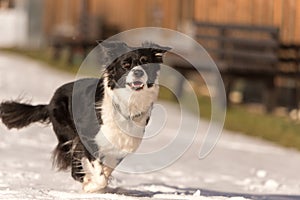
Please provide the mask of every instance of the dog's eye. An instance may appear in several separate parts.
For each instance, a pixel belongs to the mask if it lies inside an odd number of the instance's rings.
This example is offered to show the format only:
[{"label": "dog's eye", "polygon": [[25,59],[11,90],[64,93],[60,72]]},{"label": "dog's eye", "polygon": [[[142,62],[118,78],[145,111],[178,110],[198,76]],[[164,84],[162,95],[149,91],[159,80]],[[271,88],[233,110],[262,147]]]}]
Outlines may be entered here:
[{"label": "dog's eye", "polygon": [[142,56],[140,59],[140,62],[143,64],[147,63],[148,59],[146,56]]},{"label": "dog's eye", "polygon": [[126,69],[130,68],[131,66],[131,61],[129,60],[125,61],[122,62],[122,67]]}]

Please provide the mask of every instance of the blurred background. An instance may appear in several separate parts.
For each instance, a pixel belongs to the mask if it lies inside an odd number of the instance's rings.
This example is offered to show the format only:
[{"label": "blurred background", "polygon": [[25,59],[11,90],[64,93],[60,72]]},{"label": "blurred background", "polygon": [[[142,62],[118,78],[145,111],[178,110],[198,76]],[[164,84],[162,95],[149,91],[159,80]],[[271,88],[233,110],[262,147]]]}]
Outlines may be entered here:
[{"label": "blurred background", "polygon": [[300,22],[300,2],[296,0],[231,0],[227,2],[220,0],[154,0],[150,1],[144,0],[127,0],[123,1],[115,0],[10,0],[0,0],[1,33],[0,46],[16,46],[38,47],[49,44],[49,40],[54,36],[69,37],[73,39],[102,39],[120,31],[137,27],[156,26],[185,31],[192,31],[188,24],[195,20],[210,22],[272,26],[280,28],[280,38],[282,42],[290,44],[293,43],[300,43],[300,29],[298,25]]},{"label": "blurred background", "polygon": [[[150,0],[22,0],[0,0],[0,46],[2,50],[22,54],[46,62],[54,67],[69,71],[76,72],[82,61],[91,49],[97,45],[97,40],[103,40],[122,31],[134,28],[151,26],[168,28],[182,32],[197,40],[209,53],[217,64],[223,78],[226,90],[229,109],[227,113],[225,128],[257,136],[279,143],[283,145],[300,149],[300,128],[299,121],[300,85],[299,81],[300,59],[300,0]],[[210,118],[210,104],[206,87],[201,77],[185,60],[178,60],[170,55],[170,63],[190,80],[198,93],[201,110],[201,114],[206,118]],[[178,79],[178,95],[184,88],[184,83]],[[161,98],[170,98],[162,93]],[[192,54],[192,47],[186,54]]]}]

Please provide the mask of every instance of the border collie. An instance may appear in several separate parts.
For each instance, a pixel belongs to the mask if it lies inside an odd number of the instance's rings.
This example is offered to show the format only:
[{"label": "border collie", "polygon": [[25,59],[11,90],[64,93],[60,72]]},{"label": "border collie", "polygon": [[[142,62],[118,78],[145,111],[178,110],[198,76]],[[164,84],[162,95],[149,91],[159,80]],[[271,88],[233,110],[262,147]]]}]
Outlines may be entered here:
[{"label": "border collie", "polygon": [[[88,78],[65,84],[57,89],[48,105],[32,105],[15,101],[5,101],[0,104],[0,117],[8,129],[14,128],[19,129],[25,127],[34,122],[52,123],[58,142],[53,154],[53,163],[58,169],[63,170],[71,169],[72,178],[83,183],[83,191],[88,192],[94,192],[106,188],[110,176],[115,167],[122,161],[125,156],[136,151],[141,141],[152,110],[153,103],[157,98],[159,90],[158,77],[163,56],[170,48],[147,42],[143,43],[141,47],[131,47],[122,42],[102,42],[99,59],[108,61],[100,78]],[[122,55],[115,57],[116,52],[125,50]]]}]

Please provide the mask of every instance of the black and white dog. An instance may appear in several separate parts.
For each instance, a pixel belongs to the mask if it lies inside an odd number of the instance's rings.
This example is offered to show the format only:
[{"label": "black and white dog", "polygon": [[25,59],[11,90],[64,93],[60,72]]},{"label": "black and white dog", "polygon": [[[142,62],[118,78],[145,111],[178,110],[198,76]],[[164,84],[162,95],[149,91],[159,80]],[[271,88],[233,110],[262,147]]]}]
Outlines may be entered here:
[{"label": "black and white dog", "polygon": [[[58,143],[53,153],[53,159],[55,166],[62,170],[71,169],[71,174],[74,179],[83,183],[83,190],[86,192],[94,192],[103,189],[107,186],[109,177],[114,169],[122,160],[126,155],[135,151],[138,147],[141,141],[152,110],[153,103],[157,98],[159,90],[158,81],[158,77],[163,56],[170,48],[147,42],[143,43],[141,47],[130,47],[122,42],[106,42],[101,45],[100,56],[108,61],[103,74],[99,79],[94,78],[82,79],[64,85],[57,89],[49,104],[45,105],[34,105],[13,101],[5,101],[0,104],[0,117],[2,121],[9,129],[14,128],[20,129],[34,122],[52,123],[54,131],[58,139]],[[120,56],[114,57],[114,52],[125,49],[125,53]]]}]

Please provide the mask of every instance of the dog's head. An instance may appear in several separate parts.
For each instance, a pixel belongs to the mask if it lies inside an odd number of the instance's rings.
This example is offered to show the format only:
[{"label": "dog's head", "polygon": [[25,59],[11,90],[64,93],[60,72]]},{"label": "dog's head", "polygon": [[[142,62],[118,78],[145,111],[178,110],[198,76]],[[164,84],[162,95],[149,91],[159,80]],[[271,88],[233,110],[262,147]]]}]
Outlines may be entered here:
[{"label": "dog's head", "polygon": [[126,89],[138,92],[144,89],[151,88],[155,84],[157,84],[160,67],[160,63],[162,63],[163,54],[171,49],[167,47],[163,47],[153,43],[143,43],[141,47],[130,47],[125,44],[126,43],[118,42],[116,43],[112,43],[104,44],[109,50],[109,56],[113,56],[113,54],[119,51],[126,51],[127,53],[123,54],[112,61],[106,68],[105,73],[105,77],[107,77],[107,85],[110,89],[121,88],[126,88]]}]

